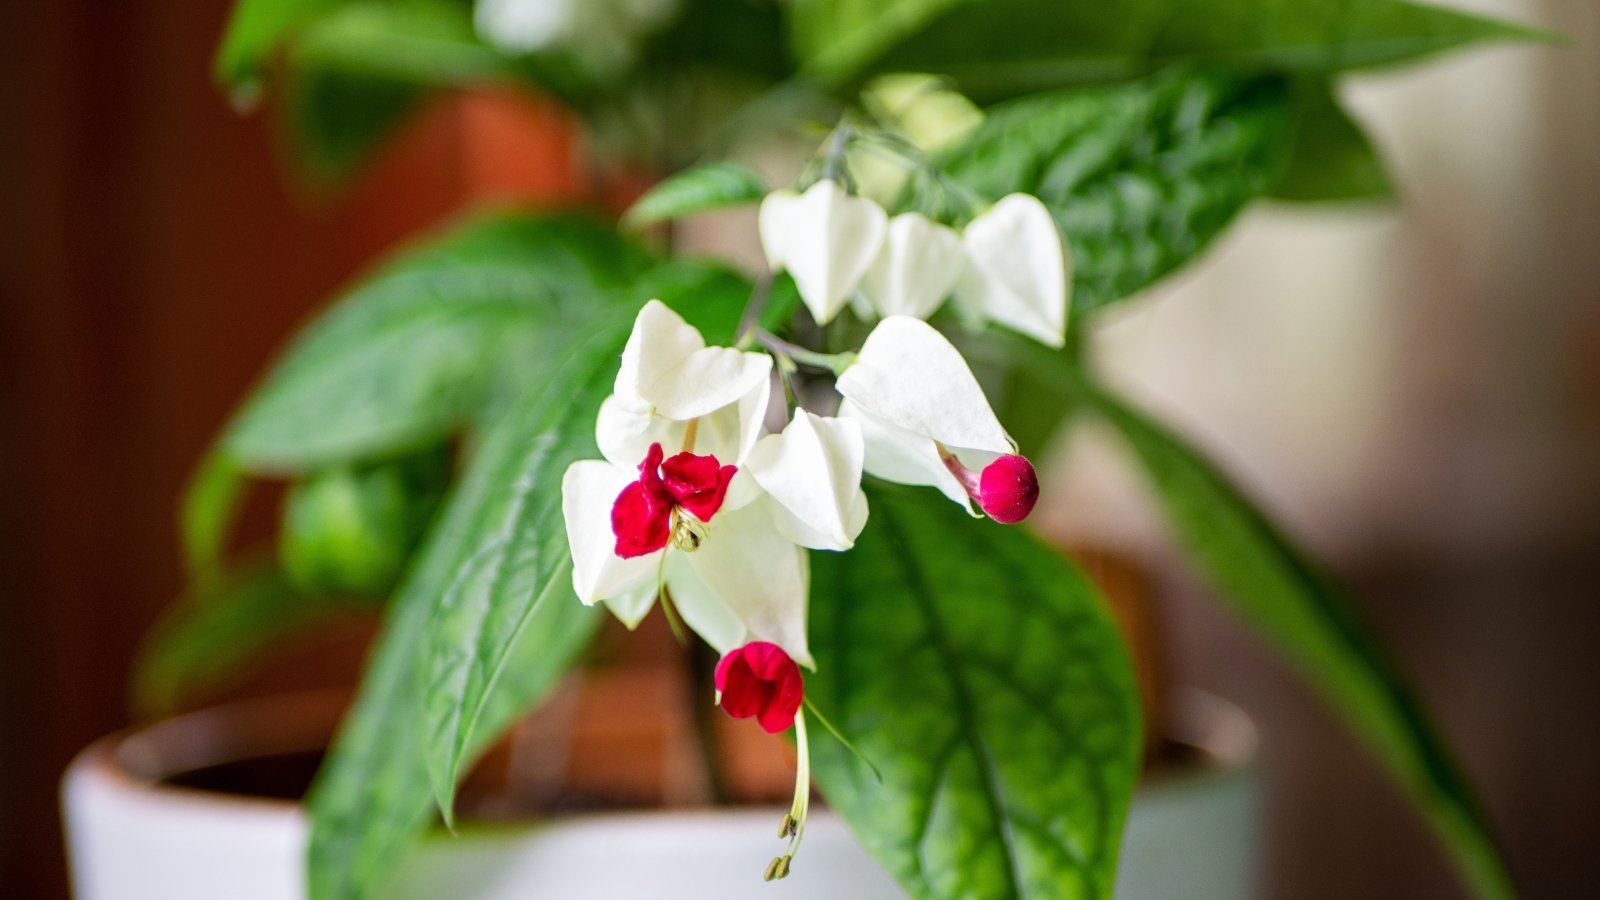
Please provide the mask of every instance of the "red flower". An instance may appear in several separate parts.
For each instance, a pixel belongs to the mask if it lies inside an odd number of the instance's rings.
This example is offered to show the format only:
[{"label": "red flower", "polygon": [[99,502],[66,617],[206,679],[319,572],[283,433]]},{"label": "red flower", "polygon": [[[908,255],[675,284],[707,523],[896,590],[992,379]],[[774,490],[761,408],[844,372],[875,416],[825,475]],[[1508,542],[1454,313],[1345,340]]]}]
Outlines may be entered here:
[{"label": "red flower", "polygon": [[675,508],[680,508],[705,523],[720,509],[737,466],[720,466],[715,456],[683,452],[663,461],[664,451],[659,443],[653,443],[639,467],[640,478],[623,489],[612,506],[612,526],[616,539],[615,553],[624,559],[642,556],[664,548],[671,538],[671,517]]},{"label": "red flower", "polygon": [[976,498],[984,512],[998,523],[1013,524],[1023,521],[1031,512],[1039,497],[1039,484],[1034,468],[1025,457],[1018,455],[1003,455],[983,469]]},{"label": "red flower", "polygon": [[769,733],[778,733],[792,727],[803,698],[803,682],[799,668],[783,649],[773,643],[755,641],[728,653],[720,661],[715,672],[715,685],[721,696],[721,705],[730,716],[740,719],[754,716],[762,728]]}]

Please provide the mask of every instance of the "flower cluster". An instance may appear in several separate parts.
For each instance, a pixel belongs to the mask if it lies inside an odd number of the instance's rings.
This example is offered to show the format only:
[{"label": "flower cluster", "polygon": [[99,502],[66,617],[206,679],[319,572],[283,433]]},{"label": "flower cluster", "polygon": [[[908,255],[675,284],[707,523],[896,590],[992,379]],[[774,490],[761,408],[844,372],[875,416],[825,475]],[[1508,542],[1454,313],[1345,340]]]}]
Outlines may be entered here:
[{"label": "flower cluster", "polygon": [[[769,340],[764,350],[708,346],[700,333],[660,301],[649,301],[637,315],[613,388],[597,416],[596,440],[603,459],[575,461],[562,479],[563,505],[576,593],[585,604],[603,603],[631,628],[659,601],[723,656],[715,677],[723,710],[775,733],[795,728],[803,759],[795,803],[784,829],[797,847],[808,795],[801,667],[815,668],[807,645],[808,551],[848,551],[869,519],[862,476],[933,488],[977,516],[1008,524],[1026,519],[1039,494],[1037,476],[998,420],[961,352],[926,320],[952,292],[971,316],[999,322],[1047,342],[1060,343],[1066,305],[1065,254],[1053,221],[1036,199],[1010,196],[970,222],[962,234],[912,213],[888,218],[883,209],[825,179],[801,194],[782,192],[768,196],[761,210],[760,232],[772,265],[788,269],[817,322],[827,322],[853,299],[862,317],[882,316],[855,353],[827,355]],[[809,363],[832,371],[834,394],[815,411],[798,406],[775,417],[774,357],[790,371],[802,352]],[[794,846],[768,870],[773,878],[785,874]],[[787,422],[769,433],[766,422]]]},{"label": "flower cluster", "polygon": [[832,179],[822,179],[803,192],[781,191],[767,195],[760,208],[759,229],[768,264],[790,272],[809,311],[819,324],[827,324],[850,302],[862,317],[903,315],[926,320],[953,294],[962,312],[973,322],[993,321],[1054,347],[1063,345],[1070,260],[1051,214],[1035,196],[1020,193],[1007,196],[969,222],[961,233],[914,211],[889,217],[883,208],[868,198],[853,196]]}]

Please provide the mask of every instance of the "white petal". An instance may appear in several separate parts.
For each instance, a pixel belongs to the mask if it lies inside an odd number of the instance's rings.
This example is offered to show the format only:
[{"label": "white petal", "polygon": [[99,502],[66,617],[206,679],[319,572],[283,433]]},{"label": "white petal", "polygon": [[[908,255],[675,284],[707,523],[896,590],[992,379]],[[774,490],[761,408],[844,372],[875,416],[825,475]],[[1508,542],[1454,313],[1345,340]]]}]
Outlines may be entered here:
[{"label": "white petal", "polygon": [[952,450],[963,449],[1000,453],[1012,452],[1012,443],[995,416],[973,374],[955,347],[931,325],[908,316],[891,316],[879,323],[867,338],[856,360],[837,380],[837,391],[873,418],[906,431],[934,439]]},{"label": "white petal", "polygon": [[791,540],[813,549],[844,550],[852,546],[865,520],[856,521],[856,515],[864,513],[864,503],[858,503],[864,456],[864,446],[859,422],[822,417],[797,408],[790,424],[779,434],[764,436],[751,453],[746,466],[756,481],[785,514],[774,519],[780,531]]},{"label": "white petal", "polygon": [[751,638],[776,643],[801,665],[812,666],[806,640],[806,613],[809,585],[809,571],[806,551],[777,532],[761,503],[718,515],[711,524],[710,533],[697,551],[683,554],[699,580],[673,577],[670,582],[675,600],[687,623],[704,614],[714,620],[719,606],[735,615],[747,634],[728,646],[702,631],[702,636],[723,652]]},{"label": "white petal", "polygon": [[769,193],[763,200],[758,211],[758,233],[769,268],[774,272],[780,271],[784,266],[782,239],[790,223],[790,211],[801,195],[791,190],[780,190]]},{"label": "white petal", "polygon": [[962,238],[956,231],[916,213],[904,213],[889,220],[884,246],[865,277],[864,290],[881,316],[907,315],[922,319],[928,318],[952,290],[965,265]]},{"label": "white petal", "polygon": [[1021,193],[1009,195],[967,225],[963,240],[970,263],[961,276],[956,289],[962,303],[972,307],[986,317],[1053,347],[1064,343],[1070,262],[1065,244],[1049,211],[1036,197]]},{"label": "white petal", "polygon": [[944,464],[931,438],[913,433],[876,419],[861,410],[853,401],[846,399],[840,406],[839,417],[857,420],[862,432],[865,448],[864,468],[867,473],[887,481],[914,486],[932,486],[975,516],[979,515],[972,506],[969,497],[960,483]]},{"label": "white petal", "polygon": [[651,413],[642,402],[613,395],[602,401],[596,420],[596,439],[598,447],[606,460],[622,470],[636,471],[652,443],[660,443],[669,454],[681,447],[687,422],[667,419]]},{"label": "white petal", "polygon": [[784,265],[793,276],[802,299],[818,324],[825,324],[839,312],[862,279],[880,249],[887,226],[887,216],[882,207],[869,199],[851,196],[839,184],[828,178],[817,182],[789,206],[780,205],[773,214],[772,228],[782,233],[777,239],[781,249]]},{"label": "white petal", "polygon": [[615,554],[615,537],[609,518],[618,493],[637,476],[605,461],[583,460],[572,463],[565,472],[562,483],[562,505],[566,530],[573,559],[573,585],[579,599],[587,604],[618,598],[654,584],[662,551],[633,559],[623,559]]},{"label": "white petal", "polygon": [[665,578],[668,593],[674,606],[688,627],[719,652],[724,654],[751,641],[750,634],[744,623],[715,592],[709,589],[692,564],[692,559],[703,549],[694,553],[674,552],[668,555]]},{"label": "white petal", "polygon": [[631,590],[606,599],[604,603],[616,618],[631,630],[636,628],[653,606],[658,592],[658,585],[653,578],[647,582]]},{"label": "white petal", "polygon": [[475,13],[475,28],[485,43],[510,53],[522,53],[543,49],[557,42],[569,33],[579,4],[574,0],[478,0]]},{"label": "white petal", "polygon": [[768,380],[772,361],[765,353],[745,352],[723,347],[706,347],[701,334],[658,300],[651,300],[641,309],[624,350],[615,385],[615,393],[626,400],[639,402],[655,413],[668,419],[685,420],[701,416],[734,402]]}]

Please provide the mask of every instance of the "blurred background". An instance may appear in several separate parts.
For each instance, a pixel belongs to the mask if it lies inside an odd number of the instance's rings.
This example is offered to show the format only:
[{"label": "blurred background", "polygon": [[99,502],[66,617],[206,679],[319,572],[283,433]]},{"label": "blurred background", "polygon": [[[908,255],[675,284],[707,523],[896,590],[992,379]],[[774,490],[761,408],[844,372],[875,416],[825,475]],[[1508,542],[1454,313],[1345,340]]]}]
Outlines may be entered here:
[{"label": "blurred background", "polygon": [[[1549,27],[1571,37],[1568,47],[1493,47],[1410,72],[1352,79],[1346,97],[1378,141],[1406,200],[1402,207],[1253,207],[1202,261],[1102,325],[1097,348],[1116,381],[1196,439],[1348,584],[1459,752],[1505,838],[1516,875],[1530,898],[1590,897],[1600,876],[1600,715],[1600,101],[1600,6],[1573,0],[1482,0],[1471,8]],[[55,791],[63,767],[90,740],[130,723],[126,677],[141,634],[183,586],[173,520],[184,479],[231,408],[296,324],[384,249],[469,202],[492,198],[554,202],[578,194],[574,128],[552,109],[492,95],[435,102],[352,190],[326,196],[302,187],[288,172],[267,117],[237,115],[212,85],[208,69],[227,3],[140,4],[12,4],[4,64],[0,273],[0,685],[0,893],[29,899],[67,896]],[[1259,720],[1270,787],[1266,884],[1269,898],[1464,897],[1416,815],[1297,679],[1224,616],[1181,571],[1135,474],[1118,467],[1104,439],[1087,432],[1059,450],[1045,530],[1123,548],[1160,573],[1159,599],[1177,678],[1234,698]],[[358,623],[318,645],[290,650],[239,692],[348,681],[365,628]],[[747,223],[733,219],[731,242],[753,246]]]}]

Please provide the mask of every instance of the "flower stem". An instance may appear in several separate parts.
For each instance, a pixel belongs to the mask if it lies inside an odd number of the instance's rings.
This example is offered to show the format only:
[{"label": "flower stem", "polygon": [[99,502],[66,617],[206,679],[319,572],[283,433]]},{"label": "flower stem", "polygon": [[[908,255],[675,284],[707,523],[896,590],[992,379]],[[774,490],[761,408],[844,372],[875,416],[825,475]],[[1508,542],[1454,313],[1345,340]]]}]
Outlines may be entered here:
[{"label": "flower stem", "polygon": [[764,330],[756,330],[755,340],[780,360],[813,369],[831,372],[836,376],[840,375],[856,360],[856,354],[847,352],[832,354],[814,351],[786,341]]}]

